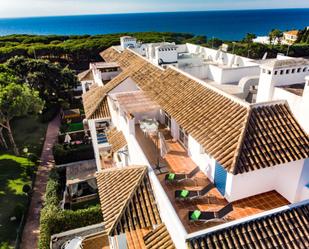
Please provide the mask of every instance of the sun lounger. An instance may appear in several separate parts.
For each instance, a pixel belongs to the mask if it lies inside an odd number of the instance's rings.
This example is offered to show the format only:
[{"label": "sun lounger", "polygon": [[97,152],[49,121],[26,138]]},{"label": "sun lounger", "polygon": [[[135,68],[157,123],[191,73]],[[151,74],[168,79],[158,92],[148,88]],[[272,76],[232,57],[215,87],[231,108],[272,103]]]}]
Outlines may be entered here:
[{"label": "sun lounger", "polygon": [[179,182],[183,181],[184,180],[190,179],[196,175],[200,170],[197,166],[196,168],[189,173],[188,174],[180,173],[171,173],[171,172],[166,174],[165,176],[165,180],[170,183]]},{"label": "sun lounger", "polygon": [[201,197],[207,194],[210,190],[214,188],[214,184],[212,183],[210,183],[203,188],[203,189],[195,191],[196,190],[176,190],[175,193],[175,198],[179,200],[190,200]]},{"label": "sun lounger", "polygon": [[218,211],[216,212],[205,212],[198,210],[193,211],[189,211],[188,215],[189,221],[196,222],[218,222],[226,220],[227,215],[231,212],[233,211],[233,207],[231,203],[230,203]]}]

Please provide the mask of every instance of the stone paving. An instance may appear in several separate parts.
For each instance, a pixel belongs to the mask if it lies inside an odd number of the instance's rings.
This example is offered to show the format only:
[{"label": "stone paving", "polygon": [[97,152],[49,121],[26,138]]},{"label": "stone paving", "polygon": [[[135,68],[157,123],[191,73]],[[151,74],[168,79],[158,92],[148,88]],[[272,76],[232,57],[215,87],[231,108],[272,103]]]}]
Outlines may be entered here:
[{"label": "stone paving", "polygon": [[38,169],[34,186],[33,193],[25,226],[23,232],[22,236],[21,249],[36,249],[38,246],[39,233],[40,211],[41,210],[44,196],[49,173],[54,164],[54,160],[52,152],[52,148],[57,138],[58,133],[60,124],[60,120],[59,115],[49,123],[46,134],[44,145],[41,156],[41,162]]}]

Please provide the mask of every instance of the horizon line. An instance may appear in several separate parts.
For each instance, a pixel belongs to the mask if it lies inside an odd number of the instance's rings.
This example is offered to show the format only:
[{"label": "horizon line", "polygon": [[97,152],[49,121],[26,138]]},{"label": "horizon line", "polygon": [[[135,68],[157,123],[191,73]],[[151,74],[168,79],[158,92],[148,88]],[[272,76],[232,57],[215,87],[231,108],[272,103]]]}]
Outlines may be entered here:
[{"label": "horizon line", "polygon": [[298,8],[270,8],[240,9],[221,9],[201,10],[194,10],[188,11],[184,10],[168,11],[155,11],[135,12],[121,12],[107,13],[103,13],[75,14],[69,14],[63,15],[65,14],[53,15],[47,15],[41,16],[37,15],[29,16],[21,16],[1,17],[0,19],[14,19],[35,18],[56,17],[70,17],[85,16],[89,16],[110,15],[122,15],[129,14],[127,15],[134,14],[146,14],[167,13],[179,13],[200,12],[213,12],[244,11],[248,11],[269,10],[294,10],[305,9],[309,9],[309,7],[302,8],[300,7]]}]

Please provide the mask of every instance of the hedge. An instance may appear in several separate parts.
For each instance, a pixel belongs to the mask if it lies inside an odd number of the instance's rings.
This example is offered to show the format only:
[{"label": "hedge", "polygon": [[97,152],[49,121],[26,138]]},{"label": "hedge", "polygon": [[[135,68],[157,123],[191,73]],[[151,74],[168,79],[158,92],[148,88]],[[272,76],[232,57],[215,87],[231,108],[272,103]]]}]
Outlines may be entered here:
[{"label": "hedge", "polygon": [[101,209],[99,205],[85,209],[81,209],[76,211],[68,210],[62,210],[58,208],[53,205],[49,205],[44,207],[41,211],[40,224],[40,228],[39,249],[49,249],[50,239],[52,235],[66,231],[99,223],[103,221]]},{"label": "hedge", "polygon": [[102,222],[103,219],[101,210],[100,205],[93,206],[86,209],[80,209],[75,211],[71,210],[64,210],[60,209],[58,204],[60,199],[58,194],[60,189],[60,185],[59,183],[60,177],[55,169],[50,172],[49,178],[46,189],[44,207],[41,211],[40,220],[40,228],[39,249],[49,249],[50,241],[51,236],[54,234],[78,228]]},{"label": "hedge", "polygon": [[53,153],[56,165],[63,164],[79,161],[94,159],[94,153],[93,149],[92,144],[71,145],[69,146],[67,145],[55,144],[53,148]]},{"label": "hedge", "polygon": [[60,202],[59,192],[60,188],[60,177],[58,173],[54,168],[50,173],[46,188],[45,197],[45,205],[51,205],[58,206],[59,202]]}]

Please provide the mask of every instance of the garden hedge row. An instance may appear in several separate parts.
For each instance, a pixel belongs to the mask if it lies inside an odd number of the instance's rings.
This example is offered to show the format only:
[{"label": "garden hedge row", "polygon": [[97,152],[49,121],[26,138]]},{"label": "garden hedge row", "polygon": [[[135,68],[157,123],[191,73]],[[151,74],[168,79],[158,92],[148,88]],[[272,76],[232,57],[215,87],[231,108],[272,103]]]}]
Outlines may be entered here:
[{"label": "garden hedge row", "polygon": [[40,220],[40,235],[38,249],[49,249],[50,243],[50,239],[52,235],[66,231],[102,222],[103,219],[101,210],[100,205],[93,206],[86,209],[80,209],[75,211],[71,210],[63,210],[59,208],[59,195],[58,195],[60,187],[59,181],[60,177],[56,170],[52,170],[50,174],[46,189],[44,207],[41,211]]},{"label": "garden hedge row", "polygon": [[69,163],[78,161],[94,159],[94,153],[93,149],[92,144],[86,144],[75,146],[70,146],[58,144],[56,144],[53,148],[53,153],[55,161],[57,165]]}]

